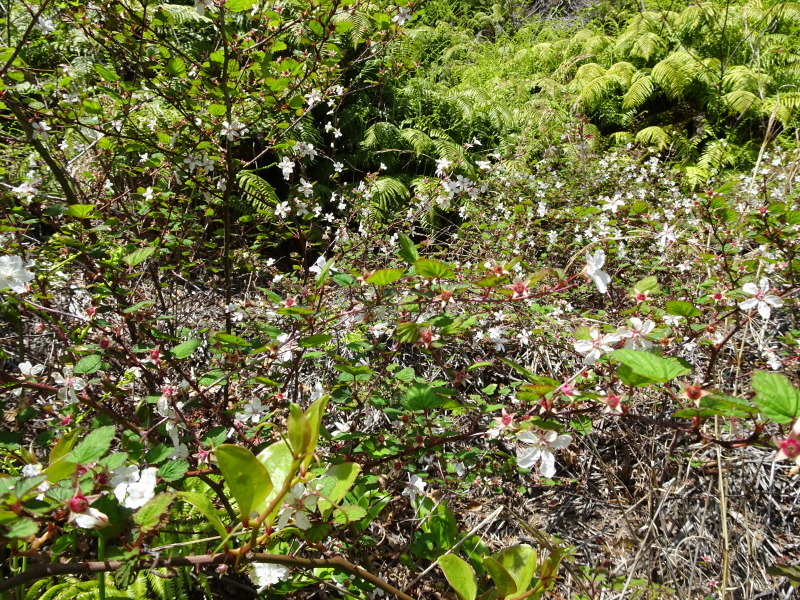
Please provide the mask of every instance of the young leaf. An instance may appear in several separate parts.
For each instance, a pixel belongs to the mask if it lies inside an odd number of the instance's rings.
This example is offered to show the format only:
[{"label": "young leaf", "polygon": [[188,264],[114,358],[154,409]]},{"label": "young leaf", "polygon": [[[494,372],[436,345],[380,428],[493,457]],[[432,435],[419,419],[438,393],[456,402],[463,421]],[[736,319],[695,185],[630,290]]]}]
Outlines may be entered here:
[{"label": "young leaf", "polygon": [[97,429],[89,433],[84,440],[79,443],[72,451],[67,458],[70,462],[81,465],[99,460],[108,450],[115,434],[115,430],[113,426],[105,426]]},{"label": "young leaf", "polygon": [[675,316],[681,316],[689,318],[699,316],[701,314],[700,310],[690,303],[685,301],[672,300],[666,302],[666,310],[667,314]]},{"label": "young leaf", "polygon": [[438,562],[446,578],[461,600],[475,600],[477,593],[477,581],[475,572],[471,565],[459,557],[452,554],[446,554],[438,558]]},{"label": "young leaf", "polygon": [[155,246],[146,246],[136,250],[133,252],[124,256],[123,260],[128,266],[133,267],[143,262],[151,256],[155,251]]},{"label": "young leaf", "polygon": [[341,524],[349,524],[360,520],[367,514],[366,510],[360,506],[354,505],[345,505],[347,506],[342,506],[337,509],[334,519],[335,522]]},{"label": "young leaf", "polygon": [[288,428],[288,439],[295,457],[299,457],[305,454],[311,438],[311,427],[307,418],[300,407],[291,402],[287,430]]},{"label": "young leaf", "polygon": [[315,279],[316,285],[317,288],[321,287],[327,279],[331,268],[335,260],[335,257],[328,260],[320,270]]},{"label": "young leaf", "polygon": [[272,489],[272,482],[263,464],[246,448],[230,444],[224,444],[219,446],[214,450],[220,470],[226,483],[237,503],[241,514],[242,522],[247,523],[254,508],[262,503]]},{"label": "young leaf", "polygon": [[430,385],[414,383],[406,390],[405,397],[402,401],[403,407],[410,411],[418,411],[439,408],[443,402],[441,398]]},{"label": "young leaf", "polygon": [[269,475],[274,487],[265,499],[264,505],[257,508],[259,512],[266,508],[266,504],[272,501],[279,492],[288,477],[292,477],[294,474],[292,470],[293,460],[291,449],[285,440],[280,440],[270,445],[258,454],[257,458],[266,469]]},{"label": "young leaf", "polygon": [[752,384],[757,396],[752,401],[766,418],[779,423],[789,422],[800,415],[800,390],[793,387],[788,378],[781,374],[762,371],[754,371],[752,378]]},{"label": "young leaf", "polygon": [[324,412],[330,397],[329,395],[323,395],[314,402],[305,412],[305,417],[309,425],[310,437],[305,452],[311,454],[315,451],[318,440],[322,416]]}]

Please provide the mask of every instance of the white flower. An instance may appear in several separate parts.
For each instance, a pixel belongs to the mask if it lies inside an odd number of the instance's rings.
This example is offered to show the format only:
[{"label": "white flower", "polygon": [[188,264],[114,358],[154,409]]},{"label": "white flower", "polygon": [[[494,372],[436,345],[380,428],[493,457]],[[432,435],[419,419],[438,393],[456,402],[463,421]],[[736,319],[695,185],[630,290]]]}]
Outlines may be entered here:
[{"label": "white flower", "polygon": [[264,407],[259,398],[254,398],[242,407],[242,411],[236,414],[235,418],[243,423],[250,421],[255,424],[259,422],[264,411]]},{"label": "white flower", "polygon": [[315,158],[317,154],[313,144],[299,141],[295,145],[295,150],[301,157],[310,156],[311,158]]},{"label": "white flower", "polygon": [[342,172],[344,165],[343,163],[337,161],[333,163],[334,170],[337,174],[338,173]]},{"label": "white flower", "polygon": [[655,323],[649,320],[644,322],[640,319],[636,317],[632,317],[629,321],[631,327],[620,327],[617,332],[620,337],[628,339],[624,347],[628,349],[641,350],[645,350],[651,347],[652,343],[643,337],[653,331],[655,327]]},{"label": "white flower", "polygon": [[33,366],[28,360],[19,364],[18,367],[24,378],[32,378],[42,373],[44,369],[44,365],[38,364]]},{"label": "white flower", "polygon": [[677,235],[675,234],[674,227],[670,226],[664,226],[664,228],[655,236],[658,243],[662,248],[666,246],[669,243],[677,240]]},{"label": "white flower", "polygon": [[38,189],[35,188],[30,182],[26,181],[15,187],[13,187],[11,191],[21,197],[25,197],[29,201],[33,199],[38,193]]},{"label": "white flower", "polygon": [[311,494],[302,483],[297,483],[292,488],[285,498],[281,512],[280,512],[276,529],[282,529],[288,524],[289,520],[293,518],[296,526],[303,530],[307,530],[311,528],[311,523],[309,519],[309,514],[316,506],[318,498],[317,494]]},{"label": "white flower", "polygon": [[315,89],[309,93],[304,96],[308,104],[309,108],[311,108],[318,103],[322,101],[323,98],[321,92]]},{"label": "white flower", "polygon": [[74,521],[78,527],[86,529],[95,529],[105,527],[108,523],[108,516],[96,509],[90,507],[81,513],[73,513]]},{"label": "white flower", "polygon": [[288,201],[284,201],[276,205],[274,210],[274,214],[280,218],[286,219],[291,212],[291,207]]},{"label": "white flower", "polygon": [[393,22],[397,23],[398,26],[403,26],[406,22],[412,18],[411,13],[409,9],[405,7],[399,7],[398,12],[392,19]]},{"label": "white flower", "polygon": [[129,466],[119,468],[113,472],[110,484],[114,489],[114,495],[123,506],[133,509],[141,507],[154,497],[156,482],[156,468],[150,467],[139,471],[136,466]]},{"label": "white flower", "polygon": [[31,124],[33,131],[33,140],[38,138],[45,142],[49,138],[49,133],[46,133],[52,129],[47,123],[42,121],[38,121]]},{"label": "white flower", "polygon": [[518,459],[518,466],[522,468],[532,468],[539,462],[539,469],[542,475],[549,478],[556,474],[554,453],[552,451],[565,448],[572,442],[572,437],[568,435],[559,435],[553,430],[538,435],[526,430],[518,435],[518,440],[531,445],[531,447],[518,449],[517,455]]},{"label": "white flower", "polygon": [[249,130],[241,123],[234,120],[231,124],[226,121],[222,121],[221,134],[226,137],[228,141],[233,141],[238,138],[243,136]]},{"label": "white flower", "polygon": [[313,184],[307,181],[303,177],[300,180],[300,191],[304,196],[308,198],[312,196],[314,192],[313,188]]},{"label": "white flower", "polygon": [[495,346],[495,350],[502,351],[506,350],[504,344],[509,341],[504,335],[506,330],[502,327],[496,326],[488,329],[486,333],[488,340]]},{"label": "white flower", "polygon": [[585,354],[584,361],[584,365],[592,365],[605,353],[614,350],[613,346],[623,338],[616,334],[607,334],[601,337],[601,332],[593,328],[590,332],[590,339],[586,340],[577,340],[574,344],[574,349],[581,354]]},{"label": "white flower", "polygon": [[287,567],[280,565],[268,563],[254,563],[253,570],[249,573],[249,577],[258,588],[259,593],[265,589],[287,579],[290,571]]},{"label": "white flower", "polygon": [[741,310],[750,310],[756,307],[761,317],[765,319],[769,319],[771,314],[771,307],[779,308],[783,305],[782,299],[776,296],[766,294],[770,289],[770,283],[768,278],[762,278],[759,283],[759,286],[751,282],[744,284],[742,288],[743,291],[754,296],[738,304]]},{"label": "white flower", "polygon": [[446,170],[450,168],[452,162],[446,158],[436,159],[436,164],[437,166],[435,174],[442,177],[445,174]]},{"label": "white flower", "polygon": [[27,270],[35,265],[31,260],[24,260],[18,256],[2,256],[0,259],[0,290],[9,289],[17,293],[24,293],[26,290],[26,284],[34,279],[34,274]]},{"label": "white flower", "polygon": [[294,161],[289,158],[284,156],[281,163],[277,166],[281,169],[284,179],[288,181],[294,170],[295,166]]},{"label": "white flower", "polygon": [[60,400],[70,403],[78,402],[76,392],[80,392],[85,388],[87,384],[82,378],[73,376],[73,368],[70,366],[64,366],[61,373],[53,373],[52,376],[58,386],[62,386],[57,395]]},{"label": "white flower", "polygon": [[39,463],[33,463],[31,464],[27,464],[22,467],[21,472],[22,476],[27,478],[34,477],[41,474],[42,469],[42,465]]},{"label": "white flower", "polygon": [[414,475],[409,477],[409,483],[402,492],[401,495],[408,496],[412,505],[413,505],[418,494],[423,494],[428,483],[418,476]]},{"label": "white flower", "polygon": [[47,35],[55,31],[56,27],[51,19],[40,18],[35,24],[34,27],[38,30],[44,35]]},{"label": "white flower", "polygon": [[197,12],[201,17],[205,15],[205,10],[214,6],[213,0],[195,0],[194,5]]},{"label": "white flower", "polygon": [[582,272],[593,281],[600,293],[607,293],[607,285],[611,280],[609,275],[602,270],[605,260],[605,254],[604,250],[600,249],[593,255],[586,253],[587,265]]}]

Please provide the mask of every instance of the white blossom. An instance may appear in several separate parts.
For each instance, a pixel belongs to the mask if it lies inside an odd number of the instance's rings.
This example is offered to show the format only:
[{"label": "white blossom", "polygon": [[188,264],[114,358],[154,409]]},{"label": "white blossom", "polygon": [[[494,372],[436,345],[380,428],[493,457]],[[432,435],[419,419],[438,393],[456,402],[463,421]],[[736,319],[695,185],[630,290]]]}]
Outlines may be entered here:
[{"label": "white blossom", "polygon": [[0,259],[0,290],[9,289],[17,293],[24,293],[26,290],[26,285],[34,279],[34,274],[29,269],[34,266],[33,261],[25,260],[18,256],[2,256]]},{"label": "white blossom", "polygon": [[281,565],[269,563],[254,563],[253,570],[249,573],[249,577],[258,588],[259,593],[266,589],[286,579],[290,572],[288,568]]},{"label": "white blossom", "polygon": [[584,269],[583,273],[593,281],[600,293],[607,293],[607,284],[611,281],[610,277],[602,268],[605,262],[605,253],[603,249],[598,249],[593,256],[587,252],[586,255],[587,265]]},{"label": "white blossom", "polygon": [[63,366],[62,373],[54,372],[52,376],[57,385],[61,386],[58,392],[57,397],[62,401],[66,401],[71,404],[78,401],[76,393],[81,391],[87,386],[86,382],[82,378],[73,376],[73,368],[70,366]]},{"label": "white blossom", "polygon": [[781,307],[783,303],[782,299],[774,295],[768,295],[767,293],[770,289],[770,283],[768,278],[762,278],[757,287],[755,283],[749,282],[744,284],[742,288],[744,292],[754,296],[739,303],[739,308],[743,310],[750,310],[756,307],[761,317],[765,319],[769,319],[771,315],[771,311],[772,307],[777,308]]},{"label": "white blossom", "polygon": [[593,328],[590,332],[590,339],[577,340],[574,344],[575,351],[585,355],[584,360],[584,365],[592,365],[605,353],[614,350],[614,345],[622,339],[618,334],[607,334],[601,337],[601,332]]},{"label": "white blossom", "polygon": [[427,482],[417,475],[409,476],[409,482],[402,492],[401,495],[409,497],[410,502],[413,505],[418,494],[423,494],[426,486],[427,486]]},{"label": "white blossom", "polygon": [[532,446],[518,449],[517,455],[518,459],[518,466],[522,468],[532,468],[538,464],[542,475],[549,478],[556,474],[555,461],[553,451],[565,448],[572,442],[572,437],[568,435],[559,435],[553,430],[538,435],[528,431],[521,432],[518,436],[519,441]]},{"label": "white blossom", "polygon": [[140,470],[135,466],[131,465],[126,467],[121,467],[113,472],[110,484],[114,489],[114,495],[123,506],[133,509],[141,507],[154,497],[156,482],[156,468],[150,467]]}]

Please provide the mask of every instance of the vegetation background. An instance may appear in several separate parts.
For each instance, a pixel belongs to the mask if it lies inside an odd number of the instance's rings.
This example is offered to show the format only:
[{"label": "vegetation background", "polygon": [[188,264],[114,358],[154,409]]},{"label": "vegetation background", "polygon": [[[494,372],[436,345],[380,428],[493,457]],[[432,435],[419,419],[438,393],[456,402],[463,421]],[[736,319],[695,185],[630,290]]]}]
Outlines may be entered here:
[{"label": "vegetation background", "polygon": [[0,540],[4,594],[17,600],[84,598],[608,598],[793,598],[800,584],[798,517],[800,446],[797,321],[800,140],[800,4],[770,0],[533,2],[476,0],[200,0],[187,2],[10,0],[0,7],[0,237],[1,385]]}]

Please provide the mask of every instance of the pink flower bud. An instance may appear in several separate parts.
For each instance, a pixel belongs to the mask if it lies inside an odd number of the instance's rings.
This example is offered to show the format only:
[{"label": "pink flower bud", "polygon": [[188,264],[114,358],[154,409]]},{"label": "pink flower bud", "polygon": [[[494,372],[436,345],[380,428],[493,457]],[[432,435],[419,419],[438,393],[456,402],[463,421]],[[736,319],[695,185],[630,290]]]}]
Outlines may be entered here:
[{"label": "pink flower bud", "polygon": [[89,507],[89,503],[87,498],[82,494],[78,493],[69,500],[67,504],[71,512],[76,513],[82,513],[86,511]]}]

